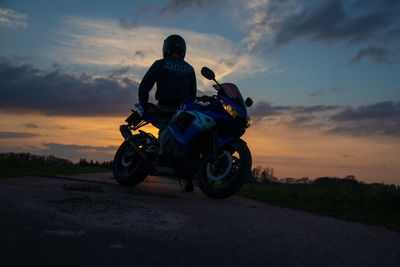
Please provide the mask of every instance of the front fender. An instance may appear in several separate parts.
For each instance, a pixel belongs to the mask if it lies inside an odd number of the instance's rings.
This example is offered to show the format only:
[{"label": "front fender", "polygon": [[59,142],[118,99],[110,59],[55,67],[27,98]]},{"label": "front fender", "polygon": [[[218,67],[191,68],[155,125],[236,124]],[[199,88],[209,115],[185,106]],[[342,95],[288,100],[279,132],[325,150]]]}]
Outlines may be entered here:
[{"label": "front fender", "polygon": [[228,142],[233,141],[238,141],[246,143],[244,141],[237,137],[226,137],[224,138],[217,138],[217,143],[219,148],[221,148],[225,146]]}]

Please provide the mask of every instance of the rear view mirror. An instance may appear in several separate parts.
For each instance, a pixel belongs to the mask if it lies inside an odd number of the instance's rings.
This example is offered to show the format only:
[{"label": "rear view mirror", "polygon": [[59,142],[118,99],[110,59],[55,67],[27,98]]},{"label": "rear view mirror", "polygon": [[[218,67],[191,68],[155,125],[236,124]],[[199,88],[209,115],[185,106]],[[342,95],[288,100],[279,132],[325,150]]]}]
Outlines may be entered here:
[{"label": "rear view mirror", "polygon": [[245,101],[245,105],[248,107],[252,106],[253,104],[253,100],[249,97],[247,97]]},{"label": "rear view mirror", "polygon": [[210,69],[206,67],[203,67],[201,70],[201,74],[206,78],[209,80],[214,80],[215,78],[215,73]]}]

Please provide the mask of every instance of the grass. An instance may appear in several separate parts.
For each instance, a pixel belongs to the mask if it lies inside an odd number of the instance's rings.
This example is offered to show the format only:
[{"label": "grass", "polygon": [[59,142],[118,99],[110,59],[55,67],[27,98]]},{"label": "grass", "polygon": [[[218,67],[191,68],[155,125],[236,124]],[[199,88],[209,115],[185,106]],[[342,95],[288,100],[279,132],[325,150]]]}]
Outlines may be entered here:
[{"label": "grass", "polygon": [[31,160],[26,160],[18,158],[0,158],[0,178],[11,177],[34,176],[62,175],[71,174],[82,173],[105,172],[110,172],[109,169],[94,167],[87,167],[79,166],[71,164],[66,165],[62,164],[49,165],[41,160],[29,159]]},{"label": "grass", "polygon": [[102,187],[98,185],[86,184],[64,184],[63,187],[64,190],[72,191],[91,192],[96,192],[103,193],[105,192],[103,188]]},{"label": "grass", "polygon": [[390,229],[400,231],[400,188],[393,185],[375,184],[364,184],[356,181],[350,182],[341,182],[337,179],[332,178],[330,182],[326,183],[298,184],[285,184],[281,183],[267,184],[247,184],[240,190],[239,195],[280,206],[303,210],[370,224],[374,225],[383,226]]}]

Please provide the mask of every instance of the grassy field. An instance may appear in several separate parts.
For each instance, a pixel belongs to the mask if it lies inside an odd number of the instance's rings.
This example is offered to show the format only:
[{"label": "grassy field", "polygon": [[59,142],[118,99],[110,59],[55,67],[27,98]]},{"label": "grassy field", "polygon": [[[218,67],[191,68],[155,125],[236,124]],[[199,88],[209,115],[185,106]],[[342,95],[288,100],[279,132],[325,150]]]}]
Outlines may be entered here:
[{"label": "grassy field", "polygon": [[[271,183],[266,184],[258,183],[251,183],[245,184],[238,194],[243,196],[279,206],[303,210],[355,221],[381,226],[395,230],[400,231],[400,187],[395,185],[375,184],[365,184],[352,179],[329,178],[325,177],[305,184]],[[110,172],[110,169],[97,167],[79,166],[67,160],[51,157],[35,156],[25,153],[12,155],[6,154],[0,154],[0,178],[8,177],[54,175],[101,172]],[[65,185],[64,190],[93,191],[102,192],[102,189],[91,185],[83,186]],[[134,193],[151,194],[151,192],[138,192]],[[165,197],[176,197],[175,195]]]},{"label": "grassy field", "polygon": [[400,187],[392,185],[376,184],[364,184],[356,181],[334,178],[325,178],[322,182],[317,180],[310,184],[286,184],[282,183],[262,184],[246,184],[239,193],[239,195],[280,206],[303,210],[327,215],[349,220],[357,221],[380,226],[400,231]]},{"label": "grassy field", "polygon": [[103,168],[95,167],[89,167],[79,166],[72,164],[67,164],[59,163],[49,164],[49,163],[39,159],[31,159],[27,160],[19,158],[11,157],[9,158],[0,158],[0,178],[9,177],[29,176],[50,175],[55,175],[70,174],[81,173],[104,172],[109,172],[112,170]]}]

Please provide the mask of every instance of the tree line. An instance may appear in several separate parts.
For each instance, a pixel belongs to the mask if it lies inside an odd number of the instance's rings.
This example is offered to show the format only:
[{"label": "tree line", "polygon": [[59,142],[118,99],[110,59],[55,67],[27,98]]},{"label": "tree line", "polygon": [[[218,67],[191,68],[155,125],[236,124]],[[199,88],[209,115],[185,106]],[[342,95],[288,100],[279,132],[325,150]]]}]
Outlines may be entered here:
[{"label": "tree line", "polygon": [[343,178],[331,177],[320,177],[312,180],[308,177],[295,178],[291,177],[281,178],[280,179],[274,176],[274,168],[267,166],[268,167],[257,166],[252,169],[249,181],[252,183],[258,183],[267,184],[276,183],[295,184],[299,184],[322,183],[329,183],[333,181],[339,180],[343,180],[343,181],[348,183],[352,183],[352,181],[357,182],[357,181],[354,175],[348,175]]},{"label": "tree line", "polygon": [[78,163],[74,163],[67,159],[59,158],[51,155],[47,156],[36,155],[29,153],[17,153],[9,152],[7,153],[0,153],[0,159],[12,159],[24,161],[34,161],[43,163],[49,166],[74,166],[72,165],[87,167],[96,167],[112,169],[113,161],[100,161],[86,160],[85,158],[81,158]]},{"label": "tree line", "polygon": [[113,163],[113,161],[101,161],[103,162],[95,161],[91,160],[89,161],[84,158],[81,158],[77,164],[78,166],[91,167],[98,167],[103,168],[112,169]]}]

